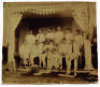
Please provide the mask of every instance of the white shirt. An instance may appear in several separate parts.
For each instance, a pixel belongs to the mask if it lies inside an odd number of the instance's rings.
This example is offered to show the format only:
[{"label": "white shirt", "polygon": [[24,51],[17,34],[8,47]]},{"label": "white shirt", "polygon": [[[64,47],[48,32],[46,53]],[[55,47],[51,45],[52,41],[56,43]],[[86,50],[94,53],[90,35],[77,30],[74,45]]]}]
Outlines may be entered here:
[{"label": "white shirt", "polygon": [[74,38],[73,48],[74,56],[78,56],[81,55],[80,50],[80,48],[83,44],[83,39],[82,35],[76,35]]},{"label": "white shirt", "polygon": [[71,33],[67,33],[65,36],[67,43],[69,43],[70,44],[73,39],[73,34]]},{"label": "white shirt", "polygon": [[46,36],[46,39],[49,39],[54,40],[54,36],[53,32],[48,32]]},{"label": "white shirt", "polygon": [[80,46],[76,43],[78,42],[74,42],[73,45],[73,50],[74,56],[79,56],[80,54]]},{"label": "white shirt", "polygon": [[35,43],[35,39],[36,39],[34,35],[30,34],[28,34],[25,39],[26,40],[28,44],[34,44]]},{"label": "white shirt", "polygon": [[43,50],[47,52],[46,53],[49,59],[50,58],[53,56],[54,45],[51,43],[47,45],[45,45]]},{"label": "white shirt", "polygon": [[37,34],[36,39],[40,41],[38,42],[42,42],[45,41],[45,38],[43,34],[42,33],[38,33],[40,34]]},{"label": "white shirt", "polygon": [[80,48],[83,44],[83,39],[84,39],[82,35],[76,35],[74,39],[74,41]]},{"label": "white shirt", "polygon": [[56,33],[55,31],[54,40],[55,38],[55,43],[57,43],[57,44],[61,42],[64,37],[64,33],[61,31],[57,31]]},{"label": "white shirt", "polygon": [[63,43],[59,44],[59,48],[58,46],[59,50],[59,53],[62,54],[67,55],[71,55],[72,53],[72,45],[67,43]]},{"label": "white shirt", "polygon": [[31,48],[31,53],[30,54],[31,58],[33,58],[37,56],[39,57],[42,53],[42,50],[39,45],[33,45]]},{"label": "white shirt", "polygon": [[29,54],[30,50],[28,45],[24,45],[24,44],[20,46],[19,51],[20,57],[26,59],[24,58],[29,58]]}]

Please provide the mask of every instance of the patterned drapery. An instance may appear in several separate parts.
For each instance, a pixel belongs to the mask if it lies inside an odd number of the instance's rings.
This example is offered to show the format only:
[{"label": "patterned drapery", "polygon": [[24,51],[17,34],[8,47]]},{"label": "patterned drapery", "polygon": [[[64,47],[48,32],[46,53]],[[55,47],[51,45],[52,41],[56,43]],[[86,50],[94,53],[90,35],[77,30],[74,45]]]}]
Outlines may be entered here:
[{"label": "patterned drapery", "polygon": [[18,14],[16,15],[12,15],[10,19],[9,17],[9,24],[8,22],[9,28],[8,26],[9,30],[9,38],[8,43],[9,41],[8,50],[8,62],[9,64],[8,63],[9,66],[10,67],[9,63],[10,64],[14,63],[13,64],[13,69],[16,69],[14,68],[15,66],[14,62],[15,63],[14,57],[15,51],[15,30],[17,27],[22,17],[22,15]]},{"label": "patterned drapery", "polygon": [[82,31],[84,32],[88,32],[88,22],[89,24],[88,19],[88,11],[87,6],[83,7],[79,8],[81,7],[75,6],[77,7],[73,7],[72,11],[72,15],[75,21],[79,26]]}]

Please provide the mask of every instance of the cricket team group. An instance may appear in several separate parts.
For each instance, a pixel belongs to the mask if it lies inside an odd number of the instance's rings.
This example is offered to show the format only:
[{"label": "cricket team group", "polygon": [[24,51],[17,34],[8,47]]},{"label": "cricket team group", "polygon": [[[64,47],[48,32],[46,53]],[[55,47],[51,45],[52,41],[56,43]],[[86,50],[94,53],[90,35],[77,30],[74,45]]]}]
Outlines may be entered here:
[{"label": "cricket team group", "polygon": [[[37,57],[39,58],[39,64],[38,66],[42,68],[44,69],[44,68],[48,70],[49,72],[54,66],[56,70],[57,69],[62,69],[62,58],[65,58],[67,67],[66,72],[66,74],[70,74],[71,72],[71,61],[74,60],[74,73],[76,74],[78,64],[78,60],[79,56],[83,55],[82,54],[81,50],[80,50],[83,45],[84,45],[84,41],[89,39],[86,39],[88,38],[83,35],[85,34],[83,34],[78,31],[76,31],[73,35],[72,29],[68,28],[66,28],[64,32],[61,28],[61,27],[57,26],[59,27],[53,28],[49,28],[46,33],[45,35],[42,31],[42,28],[39,28],[38,33],[37,35],[33,35],[34,31],[30,31],[30,34],[26,35],[26,36],[23,41],[23,42],[19,48],[19,52],[20,56],[21,57],[23,61],[24,67],[26,67],[27,63],[27,58],[30,62],[30,65],[33,66],[35,66],[35,64],[33,60]],[[42,62],[43,66],[43,68],[41,65]],[[46,59],[47,57],[47,61],[46,63]]]}]

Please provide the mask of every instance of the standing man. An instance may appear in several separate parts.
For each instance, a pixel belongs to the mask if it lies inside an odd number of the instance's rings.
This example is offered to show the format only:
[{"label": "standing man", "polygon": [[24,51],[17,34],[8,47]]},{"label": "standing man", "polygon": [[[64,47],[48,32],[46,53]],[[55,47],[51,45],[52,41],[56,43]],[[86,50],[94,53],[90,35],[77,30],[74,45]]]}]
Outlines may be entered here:
[{"label": "standing man", "polygon": [[31,46],[33,44],[35,44],[35,39],[36,39],[34,35],[33,34],[32,29],[27,36],[26,34],[26,38],[25,39],[27,43]]},{"label": "standing man", "polygon": [[66,43],[66,52],[67,52],[66,56],[67,70],[67,74],[70,74],[71,66],[71,62],[73,58],[72,48],[73,38],[72,29],[71,28],[67,28],[65,31],[65,35]]},{"label": "standing man", "polygon": [[[40,43],[37,39],[35,42],[35,45],[34,43],[31,49],[30,55],[30,59],[31,63],[33,65],[36,63],[33,62],[34,58],[38,57],[39,58],[39,62],[41,57],[42,52],[40,48]],[[40,61],[39,64],[40,66]]]},{"label": "standing man", "polygon": [[48,29],[47,36],[46,34],[46,38],[49,42],[49,40],[54,40],[54,35],[51,29]]},{"label": "standing man", "polygon": [[52,33],[53,37],[52,40],[55,41],[55,34],[56,32],[55,27],[52,27]]},{"label": "standing man", "polygon": [[[76,32],[76,35],[74,37],[73,49],[74,61],[74,75],[76,76],[77,69],[78,65],[78,59],[81,58],[81,52],[80,50],[83,44],[83,39],[82,35],[78,29]],[[81,60],[83,59],[79,59]],[[79,61],[81,62],[83,61]]]},{"label": "standing man", "polygon": [[34,49],[35,45],[34,47],[35,43],[36,37],[34,36],[32,30],[31,30],[28,35],[27,34],[25,39],[29,48],[28,50],[29,50],[29,60],[32,60],[30,58],[31,56],[30,55],[32,55],[31,52],[32,54],[31,49]]},{"label": "standing man", "polygon": [[57,27],[57,31],[55,33],[54,40],[57,45],[62,41],[64,37],[64,33],[62,32],[60,27]]},{"label": "standing man", "polygon": [[72,55],[72,44],[71,43],[69,44],[65,38],[64,40],[63,38],[62,43],[59,44],[59,52],[61,56],[60,58],[60,62],[62,62],[62,57],[65,57],[66,62],[67,66],[67,72],[66,70],[67,73],[65,74],[70,74],[71,63]]},{"label": "standing man", "polygon": [[42,57],[43,45],[45,44],[43,44],[45,40],[45,38],[43,34],[42,35],[42,31],[40,27],[39,32],[36,37],[36,38],[38,41],[39,42],[38,47],[39,55],[40,61],[40,66],[41,64],[42,60],[41,56]]},{"label": "standing man", "polygon": [[45,38],[43,34],[42,35],[42,31],[40,27],[39,32],[36,37],[37,41],[38,40],[42,47],[43,47],[43,43],[45,40]]},{"label": "standing man", "polygon": [[25,40],[21,46],[20,45],[19,52],[20,56],[23,61],[24,67],[25,68],[27,64],[27,59],[29,59],[29,47],[26,41]]},{"label": "standing man", "polygon": [[68,44],[72,43],[73,41],[73,36],[71,28],[67,28],[65,31],[65,38]]}]

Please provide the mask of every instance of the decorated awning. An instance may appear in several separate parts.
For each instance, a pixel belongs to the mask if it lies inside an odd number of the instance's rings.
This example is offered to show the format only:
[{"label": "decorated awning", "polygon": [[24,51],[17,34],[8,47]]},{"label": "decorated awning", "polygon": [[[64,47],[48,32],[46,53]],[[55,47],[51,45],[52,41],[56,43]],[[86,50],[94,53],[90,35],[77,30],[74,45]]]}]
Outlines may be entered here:
[{"label": "decorated awning", "polygon": [[28,13],[32,13],[38,15],[42,15],[42,16],[54,14],[59,13],[65,12],[66,14],[67,10],[71,9],[70,10],[72,9],[70,8],[66,5],[55,5],[57,6],[52,5],[50,6],[40,6],[32,8],[33,7],[19,7],[21,8],[16,7],[14,10],[13,12],[12,10],[12,15],[13,13],[16,14],[20,13],[18,14]]}]

